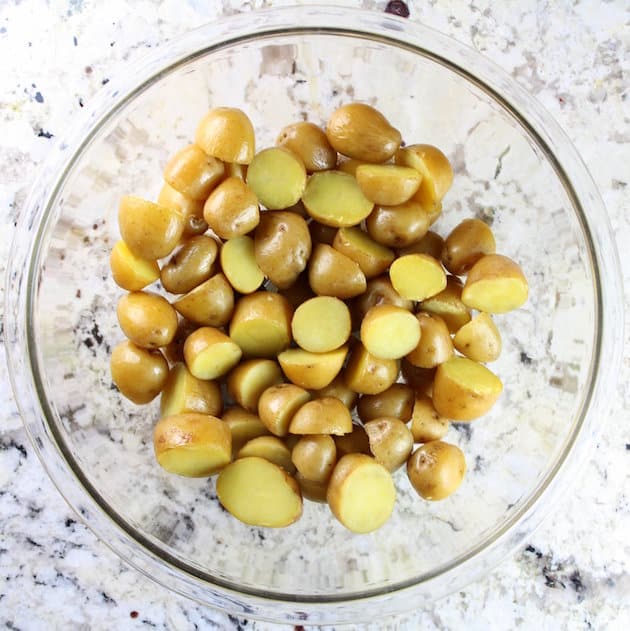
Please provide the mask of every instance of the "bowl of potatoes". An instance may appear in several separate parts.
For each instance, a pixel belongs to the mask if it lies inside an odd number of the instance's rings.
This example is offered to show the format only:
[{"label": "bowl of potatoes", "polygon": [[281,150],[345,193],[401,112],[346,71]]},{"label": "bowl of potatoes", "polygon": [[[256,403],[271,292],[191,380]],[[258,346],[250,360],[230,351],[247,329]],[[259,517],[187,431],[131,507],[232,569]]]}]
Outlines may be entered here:
[{"label": "bowl of potatoes", "polygon": [[532,98],[481,56],[437,33],[386,14],[303,6],[230,17],[165,44],[105,90],[89,112],[55,148],[34,186],[17,229],[9,273],[6,332],[13,389],[35,449],[60,492],[95,534],[138,570],[183,595],[235,614],[299,624],[352,622],[417,608],[483,575],[527,536],[575,475],[601,427],[621,354],[614,335],[622,320],[619,268],[605,209],[583,164],[557,125]]}]

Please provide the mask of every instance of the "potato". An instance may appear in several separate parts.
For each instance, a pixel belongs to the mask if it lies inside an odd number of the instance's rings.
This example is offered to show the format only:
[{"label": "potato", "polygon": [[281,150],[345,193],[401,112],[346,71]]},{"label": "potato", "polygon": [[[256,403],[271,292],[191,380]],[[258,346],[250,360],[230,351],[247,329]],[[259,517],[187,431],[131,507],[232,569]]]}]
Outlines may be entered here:
[{"label": "potato", "polygon": [[240,179],[236,177],[228,177],[219,184],[206,199],[203,211],[204,218],[208,225],[221,239],[226,240],[244,235],[255,229],[260,219],[258,200],[253,191]]},{"label": "potato", "polygon": [[300,273],[306,268],[312,249],[310,233],[306,221],[295,213],[287,211],[268,211],[262,214],[260,223],[256,230],[254,240],[254,246],[256,261],[261,270],[278,289],[285,289],[291,286],[297,279]]},{"label": "potato", "polygon": [[264,282],[265,277],[256,260],[254,242],[250,236],[241,236],[229,240],[223,244],[220,255],[221,267],[231,286],[237,291],[243,294],[254,293]]},{"label": "potato", "polygon": [[230,373],[227,378],[227,390],[232,399],[246,410],[252,412],[257,411],[260,397],[266,389],[283,381],[281,369],[275,361],[268,359],[251,359],[239,363]]},{"label": "potato", "polygon": [[441,292],[446,286],[446,275],[440,263],[428,255],[420,254],[410,254],[398,258],[392,263],[389,273],[391,282],[395,290],[403,297],[411,300],[422,301]]},{"label": "potato", "polygon": [[252,439],[260,436],[269,435],[270,433],[266,426],[261,421],[257,414],[251,413],[238,406],[235,406],[228,409],[223,413],[222,420],[230,429],[232,438],[232,452],[234,457],[237,454],[239,449],[246,443]]},{"label": "potato", "polygon": [[356,178],[356,172],[358,167],[365,164],[370,164],[370,163],[363,161],[350,158],[343,158],[338,161],[336,169],[343,172],[351,175]]},{"label": "potato", "polygon": [[365,197],[354,177],[341,171],[332,170],[315,173],[308,179],[302,198],[304,204],[310,216],[321,224],[336,227],[345,227],[357,225],[369,215],[373,207],[373,203]]},{"label": "potato", "polygon": [[311,434],[341,435],[352,432],[352,420],[349,409],[340,401],[332,396],[319,399],[311,400],[300,407],[294,415],[289,426],[289,433],[302,435]]},{"label": "potato", "polygon": [[413,308],[413,302],[400,296],[393,287],[387,275],[374,278],[367,281],[366,289],[364,293],[353,300],[351,307],[351,311],[355,327],[358,329],[365,316],[372,307],[383,304],[388,304],[406,309],[411,312]]},{"label": "potato", "polygon": [[471,320],[471,313],[469,308],[462,302],[461,297],[463,286],[462,282],[457,277],[448,275],[445,289],[431,297],[421,302],[419,305],[420,310],[440,316],[448,327],[450,333],[455,333],[463,326]]},{"label": "potato", "polygon": [[502,340],[498,329],[490,316],[486,313],[481,312],[474,317],[471,321],[460,328],[454,336],[453,341],[455,348],[461,353],[470,359],[479,362],[490,362],[496,360],[500,355],[502,347]]},{"label": "potato", "polygon": [[248,169],[247,165],[243,164],[232,163],[228,162],[229,163],[225,163],[225,174],[226,178],[231,177],[238,178],[239,180],[246,181],[247,169]]},{"label": "potato", "polygon": [[117,315],[119,324],[124,334],[138,346],[145,348],[157,348],[167,346],[172,340],[178,327],[177,314],[173,308],[166,299],[154,293],[140,291],[142,292],[130,292],[119,299],[117,307]]},{"label": "potato", "polygon": [[180,319],[175,335],[170,343],[162,349],[163,354],[171,365],[184,361],[183,349],[185,341],[190,334],[197,328],[197,325],[191,323],[185,319]]},{"label": "potato", "polygon": [[337,233],[338,229],[334,227],[325,225],[313,220],[308,223],[309,230],[313,244],[321,243],[332,246]]},{"label": "potato", "polygon": [[113,348],[110,363],[110,368],[113,381],[122,395],[137,405],[149,403],[161,392],[167,380],[168,374],[168,364],[159,350],[148,350],[137,346],[129,341],[124,341]]},{"label": "potato", "polygon": [[357,344],[353,349],[343,374],[347,386],[356,392],[362,394],[377,394],[386,390],[396,381],[399,371],[398,360],[378,358],[369,353],[362,344]]},{"label": "potato", "polygon": [[190,321],[199,325],[219,327],[226,325],[229,321],[234,311],[234,293],[231,286],[223,274],[219,273],[205,281],[183,296],[174,301],[173,306],[179,313]]},{"label": "potato", "polygon": [[335,436],[334,439],[337,451],[338,458],[351,453],[362,453],[367,455],[371,455],[368,437],[363,427],[359,425],[353,425],[352,432],[341,436]]},{"label": "potato", "polygon": [[291,452],[283,442],[275,436],[266,435],[254,438],[247,442],[238,452],[237,457],[238,459],[255,456],[262,458],[283,468],[290,474],[294,474],[296,469],[291,458]]},{"label": "potato", "polygon": [[396,492],[392,477],[388,470],[366,454],[349,454],[342,457],[337,464],[329,481],[327,493],[327,500],[333,514],[346,528],[355,533],[368,533],[381,527],[390,518],[396,499]]},{"label": "potato", "polygon": [[444,243],[444,239],[436,232],[429,230],[423,237],[411,244],[398,250],[398,256],[403,256],[409,254],[426,254],[437,260],[441,260]]},{"label": "potato", "polygon": [[527,300],[529,290],[527,281],[519,265],[509,258],[498,254],[491,254],[483,257],[477,261],[469,271],[462,293],[462,301],[471,308],[488,313],[504,313],[521,307]]},{"label": "potato", "polygon": [[176,294],[183,294],[190,291],[211,277],[215,270],[215,265],[218,253],[218,244],[213,238],[203,235],[197,235],[184,242],[182,246],[171,258],[169,262],[162,267],[160,274],[161,283],[168,292]]},{"label": "potato", "polygon": [[412,168],[388,164],[365,164],[357,167],[355,174],[358,183],[364,195],[377,205],[393,206],[407,202],[419,188],[422,177],[419,172]]},{"label": "potato", "polygon": [[263,150],[256,154],[248,168],[247,175],[247,184],[257,197],[261,204],[270,210],[284,209],[292,206],[300,200],[305,189],[307,178],[306,169],[301,159],[292,152],[283,147],[272,147]]},{"label": "potato", "polygon": [[306,403],[311,400],[311,395],[304,389],[293,384],[284,383],[272,386],[266,389],[262,394],[258,403],[258,414],[262,422],[273,435],[284,437],[289,433],[289,426],[295,413]]},{"label": "potato", "polygon": [[215,379],[229,372],[231,368],[238,363],[242,355],[241,349],[235,342],[217,328],[209,327],[201,327],[189,335],[184,345],[184,358],[189,371],[197,378],[207,380]]},{"label": "potato", "polygon": [[165,417],[185,413],[197,413],[220,417],[223,410],[223,401],[219,385],[213,381],[200,380],[192,375],[183,363],[177,363],[171,368],[162,392],[160,402],[160,416]]},{"label": "potato", "polygon": [[231,461],[231,434],[229,428],[219,419],[210,415],[194,413],[187,413],[162,418],[154,428],[153,441],[156,458],[159,464],[168,472],[187,477],[204,477],[214,475]]},{"label": "potato", "polygon": [[407,465],[407,471],[410,482],[418,494],[426,500],[435,501],[444,499],[456,491],[462,482],[466,471],[466,462],[462,451],[457,446],[438,440],[423,445],[415,451],[409,459]]},{"label": "potato", "polygon": [[453,344],[448,328],[442,319],[438,316],[431,314],[419,312],[416,316],[421,329],[421,334],[419,344],[405,358],[413,365],[420,368],[432,368],[448,360],[453,354]]},{"label": "potato", "polygon": [[394,252],[371,239],[364,231],[357,227],[339,228],[331,244],[335,249],[356,262],[367,279],[377,276],[386,271],[395,258]]},{"label": "potato", "polygon": [[385,246],[396,248],[407,246],[421,239],[427,232],[430,225],[430,217],[420,204],[412,200],[393,206],[376,205],[366,220],[366,228],[368,233],[373,240]]},{"label": "potato", "polygon": [[291,334],[291,321],[293,312],[291,307],[284,297],[279,294],[265,291],[259,291],[240,298],[237,303],[230,325],[230,335],[243,351],[245,357],[254,357],[271,358],[276,356],[290,345],[292,339]]},{"label": "potato", "polygon": [[186,237],[202,234],[207,230],[208,226],[203,217],[203,211],[204,199],[194,199],[183,194],[172,187],[165,181],[157,198],[157,204],[179,212],[184,217],[184,223],[183,236]]},{"label": "potato", "polygon": [[191,144],[176,152],[169,160],[164,171],[164,179],[170,186],[182,194],[196,200],[205,200],[211,192],[224,176],[224,166],[220,159],[208,155],[197,145]]},{"label": "potato", "polygon": [[401,420],[393,417],[385,417],[372,420],[366,423],[364,427],[369,440],[370,449],[376,461],[385,467],[388,471],[393,472],[405,463],[413,448],[413,437],[411,432]]},{"label": "potato", "polygon": [[333,112],[328,121],[326,128],[326,135],[333,148],[340,153],[351,158],[375,163],[387,161],[394,155],[400,146],[402,138],[400,132],[392,126],[380,112],[367,104],[359,103],[350,103],[340,107]]},{"label": "potato", "polygon": [[495,239],[491,229],[486,223],[478,219],[474,218],[464,220],[456,226],[446,238],[441,255],[442,262],[448,271],[456,275],[466,274],[470,269],[482,256],[495,253],[496,249]]},{"label": "potato", "polygon": [[360,295],[365,291],[367,285],[365,276],[356,262],[328,245],[322,244],[317,244],[314,249],[309,264],[308,274],[311,287],[316,294],[336,297],[341,299],[345,299]]},{"label": "potato", "polygon": [[295,310],[302,304],[315,296],[315,295],[310,286],[308,279],[308,274],[306,271],[299,275],[295,282],[290,287],[278,291],[288,302],[291,307]]},{"label": "potato", "polygon": [[218,499],[225,509],[242,522],[252,526],[278,528],[287,526],[299,519],[302,513],[302,500],[299,485],[283,468],[260,457],[247,457],[235,461],[229,465],[219,474],[216,487]]},{"label": "potato", "polygon": [[314,353],[300,349],[288,349],[278,355],[278,360],[286,377],[293,383],[307,389],[319,390],[329,385],[339,373],[347,355],[348,347],[343,346],[335,350],[323,353]]},{"label": "potato", "polygon": [[337,458],[335,440],[329,435],[316,434],[318,435],[306,435],[301,437],[293,448],[291,454],[291,458],[294,465],[297,470],[304,479],[322,483],[326,483],[330,477],[336,463]]},{"label": "potato", "polygon": [[112,276],[117,285],[128,291],[140,291],[160,277],[160,269],[157,261],[151,260],[146,260],[133,254],[124,241],[120,240],[115,245],[112,250],[110,257],[110,267],[112,272]]},{"label": "potato", "polygon": [[164,207],[134,196],[126,195],[121,198],[118,215],[118,222],[121,235],[131,252],[137,257],[148,260],[155,260],[168,256],[179,242],[184,229],[184,216],[176,210]]},{"label": "potato", "polygon": [[195,142],[207,155],[216,157],[224,162],[240,164],[248,164],[253,160],[255,149],[255,135],[253,126],[247,115],[238,108],[218,107],[210,110],[199,123],[195,133]]},{"label": "potato", "polygon": [[361,325],[360,334],[362,343],[371,355],[383,359],[398,359],[406,355],[418,346],[420,339],[421,331],[418,319],[411,313],[403,308],[390,305],[378,305],[371,308],[365,316]]},{"label": "potato", "polygon": [[447,434],[449,427],[449,420],[438,413],[433,404],[431,397],[424,395],[417,395],[414,402],[411,423],[411,431],[414,441],[420,443],[425,443],[441,439]]},{"label": "potato", "polygon": [[343,375],[339,374],[330,384],[322,388],[311,392],[312,397],[316,399],[327,397],[333,397],[339,399],[349,410],[353,409],[358,398],[358,394],[346,385]]},{"label": "potato", "polygon": [[502,392],[503,387],[500,379],[486,367],[467,358],[459,357],[452,357],[437,368],[433,386],[433,403],[439,414],[448,418],[459,421],[469,421],[481,416],[490,410]]},{"label": "potato", "polygon": [[375,419],[385,417],[396,418],[405,423],[411,419],[415,398],[414,390],[411,386],[401,383],[395,383],[386,390],[378,394],[372,395],[362,395],[358,402],[357,409],[358,414],[361,420],[365,423]]},{"label": "potato", "polygon": [[347,342],[351,332],[351,320],[349,308],[339,298],[324,296],[319,296],[306,301],[295,310],[292,321],[292,332],[295,342],[303,349],[311,352],[318,353],[333,351]]},{"label": "potato", "polygon": [[433,384],[436,368],[424,368],[413,366],[408,360],[404,359],[401,362],[401,372],[406,384],[412,387],[416,395],[424,395],[431,396]]},{"label": "potato", "polygon": [[323,130],[312,122],[302,121],[284,127],[277,138],[276,144],[286,148],[300,158],[309,173],[331,169],[335,167],[337,160],[337,153],[330,144]]},{"label": "potato", "polygon": [[295,480],[298,482],[303,497],[312,501],[322,503],[326,503],[326,499],[328,484],[328,482],[318,482],[304,478],[298,471],[295,476]]}]

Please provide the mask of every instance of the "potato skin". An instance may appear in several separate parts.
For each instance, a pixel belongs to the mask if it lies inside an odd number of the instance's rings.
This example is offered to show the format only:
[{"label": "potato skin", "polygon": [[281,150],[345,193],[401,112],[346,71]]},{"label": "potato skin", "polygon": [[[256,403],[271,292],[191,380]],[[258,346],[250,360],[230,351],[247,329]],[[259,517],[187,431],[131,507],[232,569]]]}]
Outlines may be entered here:
[{"label": "potato skin", "polygon": [[466,274],[470,269],[482,256],[495,253],[496,249],[495,239],[491,229],[485,222],[475,218],[471,218],[463,221],[456,226],[446,238],[441,255],[442,262],[449,272],[455,275]]},{"label": "potato skin", "polygon": [[178,326],[177,315],[174,309],[165,298],[154,293],[141,291],[128,293],[120,299],[117,306],[117,314],[120,327],[127,337],[137,345],[146,348],[157,348],[166,346],[170,343],[175,335]]},{"label": "potato skin", "polygon": [[389,471],[393,472],[403,465],[411,453],[413,446],[413,436],[405,424],[399,419],[391,417],[385,417],[372,420],[365,424],[365,430],[369,439],[370,449],[376,460]]},{"label": "potato skin", "polygon": [[205,202],[203,211],[205,221],[218,237],[225,240],[244,235],[255,229],[259,222],[260,216],[257,197],[240,178],[234,177],[229,177],[224,180],[214,189]]},{"label": "potato skin", "polygon": [[337,160],[337,153],[330,144],[323,130],[313,123],[305,121],[301,121],[284,127],[277,138],[276,144],[287,148],[300,158],[308,172],[312,172],[331,169],[335,167]]},{"label": "potato skin", "polygon": [[423,445],[412,454],[407,463],[407,471],[410,482],[418,494],[426,500],[435,501],[444,499],[457,490],[463,480],[466,470],[466,464],[463,452],[457,446],[441,441],[433,441]]},{"label": "potato skin", "polygon": [[216,157],[224,162],[240,164],[249,164],[254,157],[255,147],[255,134],[253,125],[247,115],[241,109],[226,107],[218,107],[210,110],[201,120],[196,130],[195,137],[196,144],[200,146],[206,154]]},{"label": "potato skin", "polygon": [[372,395],[362,395],[357,406],[357,411],[360,418],[365,423],[374,419],[385,417],[390,417],[397,418],[405,423],[411,420],[414,403],[414,391],[412,387],[406,384],[400,383],[395,383],[386,390],[378,394]]},{"label": "potato skin", "polygon": [[167,380],[168,374],[168,364],[161,352],[157,350],[150,350],[139,347],[127,340],[119,344],[113,349],[110,361],[110,368],[113,382],[127,399],[138,405],[149,403],[161,392]]},{"label": "potato skin", "polygon": [[176,294],[183,294],[190,291],[213,275],[218,252],[218,243],[210,237],[203,235],[198,235],[187,240],[177,252],[173,255],[168,263],[161,268],[160,277],[163,286],[168,292]]},{"label": "potato skin", "polygon": [[431,314],[420,312],[416,316],[420,324],[421,331],[420,340],[418,344],[414,350],[405,357],[413,365],[420,368],[433,368],[447,360],[453,355],[453,344],[448,328],[442,319],[438,316]]}]

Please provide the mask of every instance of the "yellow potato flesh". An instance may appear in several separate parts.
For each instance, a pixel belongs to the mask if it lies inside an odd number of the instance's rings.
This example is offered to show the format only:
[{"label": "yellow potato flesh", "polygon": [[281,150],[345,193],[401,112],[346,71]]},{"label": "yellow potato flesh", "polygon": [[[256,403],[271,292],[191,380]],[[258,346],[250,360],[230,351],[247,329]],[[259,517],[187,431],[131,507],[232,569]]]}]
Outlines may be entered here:
[{"label": "yellow potato flesh", "polygon": [[347,407],[337,399],[330,397],[310,401],[301,406],[294,415],[289,426],[290,434],[309,435],[315,434],[334,435],[342,435],[352,432],[352,417]]},{"label": "yellow potato flesh", "polygon": [[160,413],[162,417],[191,412],[206,414],[213,416],[220,416],[222,411],[222,397],[219,385],[213,381],[200,380],[193,376],[182,362],[172,367],[161,395],[160,404]]},{"label": "yellow potato flesh", "polygon": [[210,327],[202,327],[190,334],[184,345],[184,354],[186,365],[191,373],[199,379],[204,379],[208,380],[215,379],[225,374],[238,363],[242,355],[242,351],[236,343],[216,328]]},{"label": "yellow potato flesh", "polygon": [[262,458],[283,468],[292,475],[296,469],[291,457],[291,452],[283,442],[278,438],[274,436],[261,436],[252,439],[245,444],[238,452],[237,459],[254,456]]},{"label": "yellow potato flesh", "polygon": [[137,291],[144,288],[158,279],[160,275],[160,269],[157,261],[153,261],[142,259],[131,252],[125,242],[121,240],[117,242],[112,250],[110,258],[110,266],[114,280],[118,286],[128,291]]},{"label": "yellow potato flesh", "polygon": [[248,294],[257,290],[264,281],[264,275],[257,264],[254,252],[254,240],[246,235],[228,240],[222,245],[220,257],[222,270],[232,287],[237,291],[244,294]]},{"label": "yellow potato flesh", "polygon": [[419,394],[415,400],[412,414],[411,425],[411,431],[415,442],[422,443],[429,442],[443,438],[447,434],[449,427],[449,420],[438,413],[434,406],[431,398],[425,395]]},{"label": "yellow potato flesh", "polygon": [[500,355],[502,347],[502,343],[500,333],[492,319],[488,314],[483,312],[475,316],[471,321],[460,328],[454,336],[453,341],[455,348],[461,353],[470,359],[480,362],[488,362],[496,360]]},{"label": "yellow potato flesh", "polygon": [[267,388],[282,382],[282,373],[279,366],[275,361],[267,359],[253,359],[242,362],[231,371],[227,379],[227,388],[230,395],[236,402],[246,410],[253,412],[257,410],[260,397]]},{"label": "yellow potato flesh", "polygon": [[422,301],[442,291],[446,286],[446,275],[440,263],[431,257],[423,254],[410,254],[398,258],[392,263],[389,273],[392,285],[403,298],[418,301]]},{"label": "yellow potato flesh", "polygon": [[348,351],[347,345],[325,353],[313,353],[300,349],[290,349],[278,354],[278,360],[286,377],[293,383],[306,389],[318,390],[329,385],[340,371]]},{"label": "yellow potato flesh", "polygon": [[227,410],[223,413],[222,420],[230,429],[232,437],[232,448],[234,454],[246,443],[250,440],[257,437],[269,434],[269,431],[256,414],[248,412],[242,408],[235,406]]},{"label": "yellow potato flesh", "polygon": [[393,251],[371,239],[364,231],[357,227],[340,228],[337,232],[332,243],[334,248],[358,264],[367,279],[371,278],[385,272],[393,261],[395,256]]},{"label": "yellow potato flesh", "polygon": [[378,305],[370,309],[363,320],[360,331],[362,343],[371,354],[381,359],[398,359],[403,357],[414,349],[420,340],[420,325],[416,317],[404,308],[388,305]]},{"label": "yellow potato flesh", "polygon": [[311,399],[310,394],[302,388],[293,384],[280,384],[267,388],[262,394],[259,400],[258,407],[259,418],[271,433],[277,436],[286,436],[289,432],[289,426],[295,413],[306,403]]},{"label": "yellow potato flesh", "polygon": [[420,310],[440,316],[448,328],[450,333],[455,333],[463,326],[471,321],[471,316],[470,309],[462,302],[461,297],[463,286],[461,282],[458,278],[448,275],[445,289],[431,297],[423,301],[419,306]]},{"label": "yellow potato flesh", "polygon": [[319,296],[306,301],[296,309],[292,321],[292,336],[299,346],[305,350],[318,353],[332,351],[343,345],[349,338],[351,331],[351,319],[349,310],[344,302],[335,297]]},{"label": "yellow potato flesh", "polygon": [[401,204],[409,200],[418,189],[422,178],[421,174],[413,168],[394,165],[365,164],[357,167],[355,175],[358,183],[364,195],[376,204],[391,206]]}]

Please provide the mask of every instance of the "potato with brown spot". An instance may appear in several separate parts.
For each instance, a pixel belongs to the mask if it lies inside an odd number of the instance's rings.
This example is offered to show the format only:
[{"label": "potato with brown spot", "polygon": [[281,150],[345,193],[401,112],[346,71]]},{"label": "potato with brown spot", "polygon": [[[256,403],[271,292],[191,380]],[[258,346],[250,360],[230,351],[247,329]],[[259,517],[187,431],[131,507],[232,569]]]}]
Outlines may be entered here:
[{"label": "potato with brown spot", "polygon": [[496,249],[495,239],[491,228],[484,222],[475,218],[463,220],[451,231],[445,240],[441,256],[441,260],[448,271],[456,275],[466,274],[471,268],[482,256],[495,253]]},{"label": "potato with brown spot", "polygon": [[277,145],[287,148],[301,159],[306,169],[309,173],[331,169],[335,167],[337,160],[337,152],[330,144],[323,130],[313,123],[306,121],[301,121],[289,125],[283,128],[276,141]]},{"label": "potato with brown spot", "polygon": [[223,240],[231,239],[248,233],[255,229],[259,222],[260,215],[257,197],[252,191],[241,179],[234,177],[228,177],[217,186],[207,198],[204,205],[203,216],[209,227]]},{"label": "potato with brown spot", "polygon": [[380,393],[372,395],[362,395],[357,406],[357,411],[360,419],[365,423],[375,419],[385,417],[396,418],[405,423],[411,419],[415,398],[413,387],[403,383],[395,383],[386,390]]},{"label": "potato with brown spot", "polygon": [[423,445],[415,451],[409,459],[407,465],[407,471],[410,482],[416,491],[422,498],[432,501],[443,500],[455,492],[462,483],[466,470],[466,464],[463,452],[457,446],[441,441],[433,441]]},{"label": "potato with brown spot", "polygon": [[211,277],[214,273],[219,247],[217,243],[213,238],[203,235],[198,235],[186,240],[181,247],[162,268],[160,274],[160,279],[163,286],[169,293],[180,294],[187,293]]},{"label": "potato with brown spot", "polygon": [[405,424],[399,419],[391,417],[385,417],[372,420],[366,423],[364,427],[369,440],[370,450],[374,456],[375,460],[385,467],[388,471],[393,472],[402,466],[410,455],[413,448],[413,438],[412,434]]},{"label": "potato with brown spot", "polygon": [[119,299],[117,307],[117,315],[119,324],[124,334],[137,345],[144,348],[157,348],[167,346],[172,340],[178,327],[177,314],[167,300],[155,293],[140,291],[128,293]]}]

